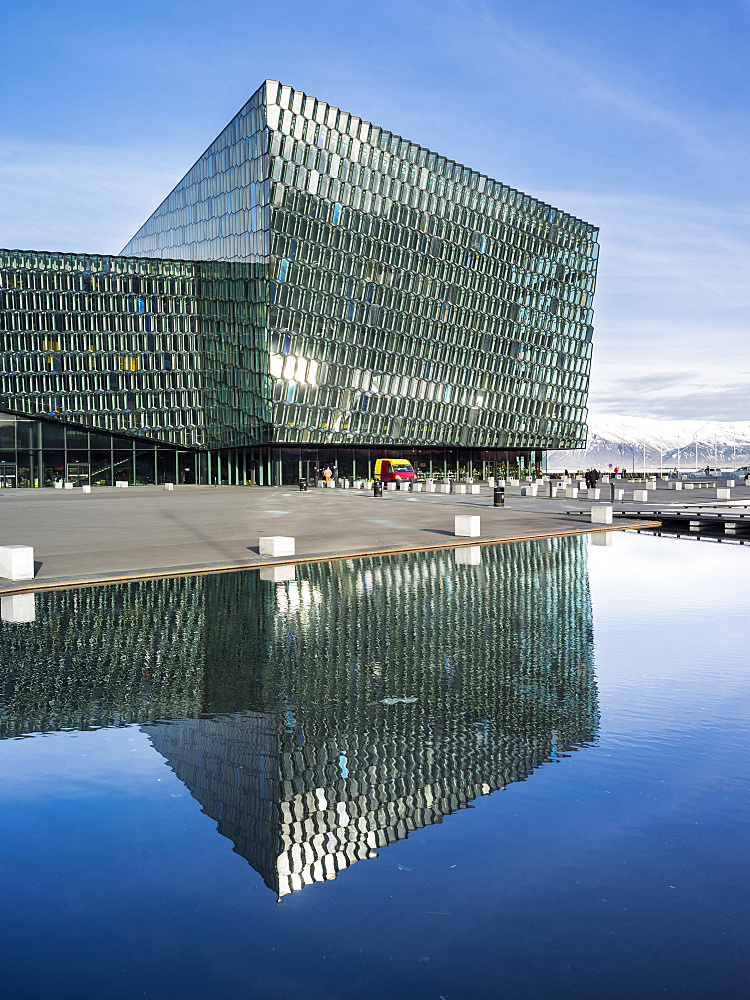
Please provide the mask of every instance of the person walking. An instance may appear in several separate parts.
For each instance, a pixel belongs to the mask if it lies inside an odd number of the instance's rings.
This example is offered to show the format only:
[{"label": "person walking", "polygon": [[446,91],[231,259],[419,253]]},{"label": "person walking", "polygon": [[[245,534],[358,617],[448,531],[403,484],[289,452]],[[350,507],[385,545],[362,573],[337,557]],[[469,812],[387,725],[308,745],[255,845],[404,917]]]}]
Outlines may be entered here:
[{"label": "person walking", "polygon": [[338,468],[335,464],[333,468],[333,474],[332,472],[333,478],[334,488],[338,488],[339,475]]},{"label": "person walking", "polygon": [[327,467],[323,470],[323,474],[325,481],[325,486],[329,488],[332,475],[332,471],[330,467],[326,466]]}]

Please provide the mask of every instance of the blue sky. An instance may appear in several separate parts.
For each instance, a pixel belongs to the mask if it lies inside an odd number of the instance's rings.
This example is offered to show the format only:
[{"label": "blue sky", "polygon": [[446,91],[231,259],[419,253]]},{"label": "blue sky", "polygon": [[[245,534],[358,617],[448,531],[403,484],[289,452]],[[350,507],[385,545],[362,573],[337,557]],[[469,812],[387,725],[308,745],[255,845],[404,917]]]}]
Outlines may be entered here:
[{"label": "blue sky", "polygon": [[279,79],[551,202],[601,227],[601,249],[590,404],[591,412],[704,419],[750,420],[750,194],[750,74],[750,0],[622,0],[494,0],[470,2],[272,3],[179,0],[122,4],[30,2],[4,7],[0,101],[0,246],[117,252],[265,77]]}]

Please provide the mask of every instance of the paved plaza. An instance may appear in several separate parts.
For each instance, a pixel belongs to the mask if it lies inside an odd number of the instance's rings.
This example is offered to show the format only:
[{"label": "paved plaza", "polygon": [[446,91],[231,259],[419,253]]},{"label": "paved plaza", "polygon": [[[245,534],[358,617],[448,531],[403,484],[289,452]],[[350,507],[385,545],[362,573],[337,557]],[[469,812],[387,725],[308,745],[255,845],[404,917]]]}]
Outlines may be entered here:
[{"label": "paved plaza", "polygon": [[[571,501],[508,496],[505,507],[493,507],[492,491],[485,486],[479,495],[451,495],[386,492],[381,500],[368,491],[312,489],[304,493],[290,488],[184,486],[168,491],[157,487],[99,488],[86,495],[80,490],[9,490],[0,492],[0,545],[21,544],[33,546],[36,563],[35,579],[26,583],[0,581],[0,593],[143,577],[255,567],[277,561],[259,554],[258,541],[261,536],[284,535],[296,538],[296,560],[305,561],[464,544],[551,536],[601,530],[590,524],[589,503],[581,502],[571,514]],[[455,514],[479,514],[482,532],[479,539],[457,539],[454,534]]]}]

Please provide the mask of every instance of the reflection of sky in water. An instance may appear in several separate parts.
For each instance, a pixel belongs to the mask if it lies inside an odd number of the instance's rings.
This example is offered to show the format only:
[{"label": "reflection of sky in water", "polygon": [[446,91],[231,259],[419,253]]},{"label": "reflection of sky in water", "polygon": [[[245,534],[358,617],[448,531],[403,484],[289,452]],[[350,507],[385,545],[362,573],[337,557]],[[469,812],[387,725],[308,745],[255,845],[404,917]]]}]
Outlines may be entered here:
[{"label": "reflection of sky in water", "polygon": [[[11,996],[98,996],[103,981],[110,996],[280,996],[292,990],[309,997],[396,996],[692,996],[740,995],[746,972],[747,910],[738,886],[747,858],[747,551],[742,548],[615,533],[611,548],[578,541],[482,549],[480,565],[455,565],[454,556],[299,568],[295,581],[243,584],[234,575],[202,588],[165,581],[161,593],[126,590],[99,607],[81,591],[75,604],[48,617],[40,595],[33,625],[2,625],[0,663],[6,695],[5,731],[27,719],[72,731],[0,742],[0,814],[3,935],[0,954]],[[275,908],[267,858],[289,858],[291,874],[317,843],[323,880],[348,867],[336,882],[292,892]],[[380,853],[375,863],[351,865],[346,844]],[[79,731],[117,718],[144,726]],[[158,720],[209,712],[211,717],[167,724]],[[21,654],[23,633],[33,633],[28,663]],[[163,746],[173,771],[144,734]],[[98,680],[86,688],[84,665]]]}]

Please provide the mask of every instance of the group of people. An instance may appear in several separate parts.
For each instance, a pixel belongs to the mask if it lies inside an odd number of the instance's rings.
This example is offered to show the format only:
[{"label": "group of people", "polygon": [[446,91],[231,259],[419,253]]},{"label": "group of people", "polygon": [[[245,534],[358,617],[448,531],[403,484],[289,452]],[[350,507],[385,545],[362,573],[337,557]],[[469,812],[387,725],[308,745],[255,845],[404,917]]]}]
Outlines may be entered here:
[{"label": "group of people", "polygon": [[[326,468],[320,473],[325,482],[326,487],[332,486],[337,488],[339,476],[337,466],[334,466],[332,470],[330,466],[326,466]],[[317,475],[318,470],[316,470],[316,479]]]},{"label": "group of people", "polygon": [[591,489],[596,488],[597,483],[600,478],[600,473],[594,468],[589,468],[585,474],[586,487]]}]

